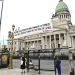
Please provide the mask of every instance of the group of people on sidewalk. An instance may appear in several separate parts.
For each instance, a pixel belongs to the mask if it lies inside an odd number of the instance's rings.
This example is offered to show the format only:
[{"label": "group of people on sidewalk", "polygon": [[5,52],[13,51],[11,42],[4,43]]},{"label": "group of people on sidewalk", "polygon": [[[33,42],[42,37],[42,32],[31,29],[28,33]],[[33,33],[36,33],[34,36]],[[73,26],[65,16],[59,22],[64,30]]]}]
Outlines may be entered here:
[{"label": "group of people on sidewalk", "polygon": [[[58,56],[55,60],[55,66],[58,72],[58,75],[61,75],[61,61]],[[25,69],[27,64],[27,59],[23,57],[21,57],[21,63],[20,67],[22,70],[21,74],[22,72],[22,74],[25,73]],[[32,63],[32,61],[29,62]]]},{"label": "group of people on sidewalk", "polygon": [[[60,56],[57,56],[55,57],[55,68],[58,73],[58,75],[61,75],[61,60],[60,60]],[[25,57],[21,57],[21,65],[20,66],[21,69],[22,69],[22,72],[21,73],[25,73],[25,69],[27,67],[27,59]],[[73,68],[75,66],[73,65],[73,58],[71,53],[71,56],[69,56],[70,58],[69,57],[70,67],[71,67],[71,73],[75,69]],[[32,60],[29,60],[29,63],[32,64]],[[69,54],[70,55],[70,54]],[[73,72],[74,73],[74,72]],[[74,75],[74,74],[73,75]]]}]

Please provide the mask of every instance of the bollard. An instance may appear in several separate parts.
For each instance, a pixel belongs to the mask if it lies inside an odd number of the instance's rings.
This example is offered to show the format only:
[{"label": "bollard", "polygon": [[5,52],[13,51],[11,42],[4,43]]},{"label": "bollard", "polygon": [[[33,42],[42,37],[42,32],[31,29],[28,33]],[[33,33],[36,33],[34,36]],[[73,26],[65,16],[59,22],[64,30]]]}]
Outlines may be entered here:
[{"label": "bollard", "polygon": [[69,59],[71,70],[70,75],[74,75],[74,64],[73,59],[73,55],[72,51],[69,51]]},{"label": "bollard", "polygon": [[72,68],[70,74],[70,75],[74,75],[74,68]]},{"label": "bollard", "polygon": [[56,75],[56,70],[55,61],[55,57],[54,60],[54,65],[55,75]]}]

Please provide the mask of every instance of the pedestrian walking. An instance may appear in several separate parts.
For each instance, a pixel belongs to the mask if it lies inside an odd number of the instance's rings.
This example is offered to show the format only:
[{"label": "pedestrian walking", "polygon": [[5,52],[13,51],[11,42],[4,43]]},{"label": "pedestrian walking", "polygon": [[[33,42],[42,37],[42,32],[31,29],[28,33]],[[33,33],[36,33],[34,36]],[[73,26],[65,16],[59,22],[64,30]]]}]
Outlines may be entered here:
[{"label": "pedestrian walking", "polygon": [[61,75],[61,61],[58,56],[55,61],[55,66],[58,72],[58,75]]},{"label": "pedestrian walking", "polygon": [[25,58],[23,56],[21,59],[21,63],[20,67],[22,70],[21,74],[22,72],[22,74],[25,73]]}]

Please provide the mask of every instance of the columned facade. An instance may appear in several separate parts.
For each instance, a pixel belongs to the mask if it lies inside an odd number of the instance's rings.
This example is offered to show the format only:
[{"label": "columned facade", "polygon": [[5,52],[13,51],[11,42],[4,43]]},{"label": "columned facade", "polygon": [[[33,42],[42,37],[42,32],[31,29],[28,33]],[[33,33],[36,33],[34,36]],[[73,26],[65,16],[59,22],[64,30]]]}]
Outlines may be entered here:
[{"label": "columned facade", "polygon": [[[35,49],[42,49],[40,48],[45,49],[58,48],[58,44],[60,44],[60,47],[66,46],[71,47],[74,49],[75,49],[75,26],[73,25],[72,24],[71,19],[71,15],[67,5],[65,4],[63,0],[59,0],[58,4],[57,5],[55,10],[55,14],[53,14],[51,20],[52,24],[52,28],[50,24],[50,23],[45,24],[41,25],[35,26],[34,27],[21,30],[18,32],[19,31],[15,31],[15,37],[21,35],[23,36],[16,38],[18,39],[13,41],[16,42],[14,46],[16,50],[17,52],[17,50],[28,49],[34,48]],[[8,39],[8,46],[10,46],[10,42]]]}]

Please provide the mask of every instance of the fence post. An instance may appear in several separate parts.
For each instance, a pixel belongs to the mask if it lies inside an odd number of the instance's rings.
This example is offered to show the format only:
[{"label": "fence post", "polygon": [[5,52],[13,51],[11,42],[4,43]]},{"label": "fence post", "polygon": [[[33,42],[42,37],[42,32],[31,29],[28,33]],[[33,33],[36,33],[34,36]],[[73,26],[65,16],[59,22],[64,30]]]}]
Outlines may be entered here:
[{"label": "fence post", "polygon": [[69,60],[71,71],[70,70],[70,75],[74,75],[74,65],[73,58],[73,54],[70,50],[69,52]]},{"label": "fence post", "polygon": [[38,63],[39,75],[40,73],[40,50],[38,50]]},{"label": "fence post", "polygon": [[54,65],[55,75],[56,75],[56,71],[55,60],[55,49],[53,49],[53,53]]},{"label": "fence post", "polygon": [[28,49],[27,58],[27,72],[29,72],[29,51]]}]

